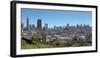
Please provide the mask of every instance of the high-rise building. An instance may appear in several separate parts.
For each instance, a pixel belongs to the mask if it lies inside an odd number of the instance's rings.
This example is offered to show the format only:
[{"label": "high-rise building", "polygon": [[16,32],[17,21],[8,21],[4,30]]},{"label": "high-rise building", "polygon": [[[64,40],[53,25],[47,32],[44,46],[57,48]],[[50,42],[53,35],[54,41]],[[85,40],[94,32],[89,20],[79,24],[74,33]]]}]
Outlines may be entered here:
[{"label": "high-rise building", "polygon": [[29,30],[32,30],[32,25],[30,23]]},{"label": "high-rise building", "polygon": [[79,28],[79,25],[77,23],[77,28]]},{"label": "high-rise building", "polygon": [[36,31],[37,29],[37,34],[40,39],[41,43],[43,40],[43,35],[42,24],[41,19],[38,19],[37,22],[37,27]]},{"label": "high-rise building", "polygon": [[29,23],[29,18],[27,16],[27,21],[26,28],[28,32],[29,30],[29,26],[30,28]]},{"label": "high-rise building", "polygon": [[32,24],[32,30],[35,30],[35,26],[36,25]]},{"label": "high-rise building", "polygon": [[54,26],[54,30],[56,28],[55,24]]},{"label": "high-rise building", "polygon": [[42,24],[41,19],[38,19],[37,22],[37,28],[38,30],[42,30]]},{"label": "high-rise building", "polygon": [[82,24],[80,24],[80,27],[82,27]]},{"label": "high-rise building", "polygon": [[48,29],[48,24],[46,22],[45,26],[44,30],[45,29],[46,32]]},{"label": "high-rise building", "polygon": [[69,27],[69,24],[67,24],[67,27]]}]

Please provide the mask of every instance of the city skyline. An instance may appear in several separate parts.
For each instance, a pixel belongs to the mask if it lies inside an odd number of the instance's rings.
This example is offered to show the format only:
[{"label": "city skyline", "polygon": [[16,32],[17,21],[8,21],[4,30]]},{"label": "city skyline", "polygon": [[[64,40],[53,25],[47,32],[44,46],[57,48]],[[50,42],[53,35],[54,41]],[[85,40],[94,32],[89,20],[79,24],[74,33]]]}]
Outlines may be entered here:
[{"label": "city skyline", "polygon": [[28,16],[29,22],[29,24],[35,24],[36,27],[37,25],[37,19],[41,19],[42,21],[42,26],[43,24],[42,28],[47,22],[49,28],[52,27],[54,27],[54,25],[57,26],[66,26],[64,25],[68,24],[76,26],[77,24],[81,25],[79,24],[84,24],[92,26],[92,12],[86,11],[78,11],[64,10],[54,10],[40,9],[34,9],[22,8],[21,11],[21,17],[22,21],[21,19],[22,23],[24,23],[25,27],[26,25],[26,21]]}]

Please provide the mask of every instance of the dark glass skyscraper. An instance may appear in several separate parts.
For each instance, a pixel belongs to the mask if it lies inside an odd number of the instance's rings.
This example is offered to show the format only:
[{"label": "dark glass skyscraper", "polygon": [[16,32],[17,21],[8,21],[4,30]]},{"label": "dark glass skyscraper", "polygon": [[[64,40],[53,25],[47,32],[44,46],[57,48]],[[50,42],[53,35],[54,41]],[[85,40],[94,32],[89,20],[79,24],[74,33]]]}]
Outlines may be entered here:
[{"label": "dark glass skyscraper", "polygon": [[42,29],[42,24],[41,19],[38,19],[37,22],[37,29],[40,30]]},{"label": "dark glass skyscraper", "polygon": [[27,16],[27,25],[26,26],[28,32],[29,30],[29,18]]}]

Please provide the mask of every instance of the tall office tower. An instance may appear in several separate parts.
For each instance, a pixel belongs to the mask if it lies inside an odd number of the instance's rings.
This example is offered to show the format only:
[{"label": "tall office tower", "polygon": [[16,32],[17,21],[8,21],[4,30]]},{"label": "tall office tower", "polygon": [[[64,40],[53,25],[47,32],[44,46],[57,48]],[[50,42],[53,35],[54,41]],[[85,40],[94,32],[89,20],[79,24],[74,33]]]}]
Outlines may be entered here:
[{"label": "tall office tower", "polygon": [[54,26],[54,30],[56,28],[55,24]]},{"label": "tall office tower", "polygon": [[82,24],[79,26],[82,27]]},{"label": "tall office tower", "polygon": [[77,28],[79,28],[79,25],[77,23]]},{"label": "tall office tower", "polygon": [[37,34],[40,39],[41,43],[43,40],[43,36],[42,25],[41,19],[38,19],[37,22]]},{"label": "tall office tower", "polygon": [[34,32],[35,28],[35,25],[33,23],[32,25],[32,29]]},{"label": "tall office tower", "polygon": [[32,30],[32,25],[30,23],[29,30]]},{"label": "tall office tower", "polygon": [[86,27],[85,23],[84,26],[85,27]]},{"label": "tall office tower", "polygon": [[45,27],[45,31],[49,30],[48,29],[48,24],[46,22]]},{"label": "tall office tower", "polygon": [[42,24],[41,19],[38,19],[37,22],[37,28],[38,30],[42,30]]},{"label": "tall office tower", "polygon": [[29,30],[29,18],[27,16],[27,25],[26,26],[28,32]]},{"label": "tall office tower", "polygon": [[69,24],[67,24],[67,27],[69,27]]}]

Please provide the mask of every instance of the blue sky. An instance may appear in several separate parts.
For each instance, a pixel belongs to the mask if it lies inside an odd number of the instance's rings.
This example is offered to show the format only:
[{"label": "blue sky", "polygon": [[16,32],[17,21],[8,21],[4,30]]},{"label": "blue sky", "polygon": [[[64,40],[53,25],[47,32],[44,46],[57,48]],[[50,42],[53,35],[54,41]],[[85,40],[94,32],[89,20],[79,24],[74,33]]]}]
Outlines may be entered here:
[{"label": "blue sky", "polygon": [[37,25],[37,19],[41,19],[42,20],[42,24],[44,27],[45,23],[48,23],[48,27],[53,27],[54,25],[59,26],[63,26],[67,24],[73,25],[80,24],[87,24],[91,26],[92,26],[92,12],[88,11],[81,11],[67,10],[55,10],[41,9],[36,9],[26,8],[22,8],[21,11],[21,18],[22,24],[23,22],[25,27],[26,25],[27,16],[29,19],[29,23],[31,24],[35,24],[36,27]]}]

